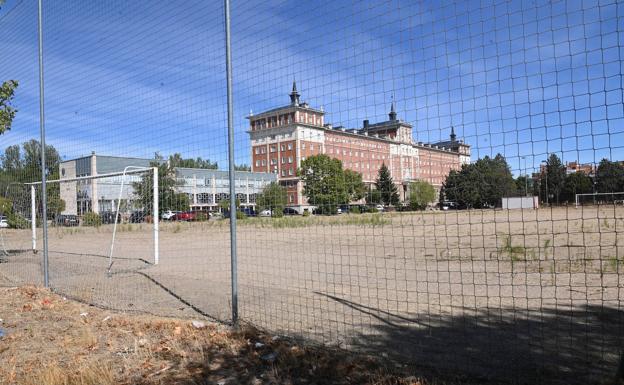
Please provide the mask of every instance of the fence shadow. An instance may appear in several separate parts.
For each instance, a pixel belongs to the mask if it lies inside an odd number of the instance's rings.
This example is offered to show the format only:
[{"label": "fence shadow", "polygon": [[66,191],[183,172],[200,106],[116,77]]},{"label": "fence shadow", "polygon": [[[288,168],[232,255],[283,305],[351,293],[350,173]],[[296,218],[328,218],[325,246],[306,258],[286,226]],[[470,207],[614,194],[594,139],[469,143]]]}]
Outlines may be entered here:
[{"label": "fence shadow", "polygon": [[361,325],[349,342],[352,348],[377,356],[386,353],[390,359],[405,363],[417,372],[438,373],[443,377],[467,376],[471,379],[486,383],[507,382],[521,384],[580,384],[603,383],[615,377],[624,344],[624,312],[615,308],[595,306],[585,306],[565,309],[545,308],[531,310],[515,308],[463,309],[456,307],[450,315],[400,315],[360,304],[348,300],[316,292],[364,315],[370,322]]}]

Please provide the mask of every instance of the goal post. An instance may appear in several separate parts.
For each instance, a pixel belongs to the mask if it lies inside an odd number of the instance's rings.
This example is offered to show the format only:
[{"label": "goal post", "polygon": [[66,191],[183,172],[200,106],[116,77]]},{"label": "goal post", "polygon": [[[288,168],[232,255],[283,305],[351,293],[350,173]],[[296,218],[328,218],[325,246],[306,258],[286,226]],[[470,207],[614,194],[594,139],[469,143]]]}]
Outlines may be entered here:
[{"label": "goal post", "polygon": [[607,203],[620,204],[624,204],[624,192],[614,192],[610,193],[583,193],[575,195],[575,207],[577,208],[582,205],[590,199],[591,199],[591,204],[600,204]]},{"label": "goal post", "polygon": [[[125,192],[127,196],[133,182],[125,180],[127,176],[144,174],[151,176],[152,184],[152,194],[153,198],[151,206],[153,242],[152,258],[155,265],[159,263],[159,208],[158,167],[150,167],[128,166],[123,171],[76,177],[56,179],[45,181],[48,187],[55,184],[59,184],[59,190],[63,183],[87,183],[97,180],[109,180],[107,192],[110,195],[114,194],[110,208],[113,220],[113,230],[109,252],[107,256],[109,260],[109,271],[112,264],[118,220],[121,216],[121,203]],[[40,197],[36,190],[41,188],[41,181],[21,184],[29,187],[30,212],[32,247],[33,252],[37,252],[37,214],[38,208],[37,201]],[[87,206],[87,211],[82,207],[83,213],[79,208],[80,204],[86,202],[78,202],[77,187],[68,195],[76,201],[71,204],[73,211],[69,210],[72,214],[66,214],[49,210],[47,214],[53,214],[56,220],[65,216],[78,216],[92,210],[92,205]],[[102,207],[98,205],[97,215],[103,212]],[[120,180],[109,181],[116,177],[121,177]],[[90,198],[99,199],[98,195]],[[60,199],[63,193],[59,192]],[[143,210],[149,210],[146,206]],[[22,206],[26,207],[23,201]]]}]

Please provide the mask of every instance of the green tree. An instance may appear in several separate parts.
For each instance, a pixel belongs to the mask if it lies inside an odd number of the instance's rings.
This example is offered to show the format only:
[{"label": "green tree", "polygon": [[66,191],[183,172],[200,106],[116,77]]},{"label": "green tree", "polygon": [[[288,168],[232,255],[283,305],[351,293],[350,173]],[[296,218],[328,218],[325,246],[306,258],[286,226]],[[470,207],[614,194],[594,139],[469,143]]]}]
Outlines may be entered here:
[{"label": "green tree", "polygon": [[420,180],[412,182],[409,186],[409,205],[411,209],[416,210],[421,210],[425,209],[428,205],[434,201],[436,193],[434,187],[426,181]]},{"label": "green tree", "polygon": [[278,183],[272,182],[264,187],[261,193],[256,197],[256,203],[257,207],[261,210],[267,209],[271,210],[275,213],[282,213],[287,203],[287,192],[285,187],[279,185]]},{"label": "green tree", "polygon": [[307,198],[309,203],[318,207],[321,214],[333,214],[337,213],[337,205],[349,201],[349,192],[346,186],[344,173],[341,160],[331,158],[326,155],[322,154],[309,157],[300,163],[301,165],[296,174],[300,177],[304,184],[303,193]]},{"label": "green tree", "polygon": [[565,183],[561,194],[562,198],[569,202],[575,202],[576,198],[576,194],[591,193],[593,188],[593,184],[591,178],[581,171],[573,173],[566,176]]},{"label": "green tree", "polygon": [[394,183],[389,170],[385,164],[383,163],[379,170],[377,178],[375,182],[376,189],[380,192],[381,196],[381,203],[388,205],[397,205],[399,202],[399,196],[397,187]]},{"label": "green tree", "polygon": [[251,167],[249,165],[245,164],[238,164],[240,165],[235,165],[234,168],[235,171],[251,171]]},{"label": "green tree", "polygon": [[530,178],[526,175],[522,175],[515,179],[516,196],[528,196],[529,192],[532,191],[533,187],[532,179]]},{"label": "green tree", "polygon": [[182,158],[181,154],[175,153],[169,157],[169,163],[171,168],[179,167],[188,168],[211,169],[218,169],[218,162],[212,162],[208,159],[202,159],[200,156],[194,159],[190,158],[188,159]]},{"label": "green tree", "polygon": [[460,171],[452,170],[447,177],[442,188],[442,200],[445,200],[457,202],[460,206],[471,208],[481,208],[499,205],[502,197],[512,195],[517,187],[505,158],[498,153],[494,158],[486,157],[477,160],[475,163],[463,165]]},{"label": "green tree", "polygon": [[546,169],[546,173],[548,190],[548,194],[552,196],[557,204],[559,204],[560,196],[565,184],[566,174],[565,167],[557,155],[553,153],[549,157],[547,161]]},{"label": "green tree", "polygon": [[[158,168],[158,195],[159,214],[166,210],[179,211],[188,211],[190,204],[188,195],[184,193],[176,193],[175,188],[178,184],[175,177],[175,170],[167,164],[154,161],[149,166]],[[143,175],[141,181],[133,182],[134,193],[144,210],[151,212],[153,204],[153,172],[148,172]]]},{"label": "green tree", "polygon": [[0,135],[7,131],[11,129],[12,122],[14,118],[17,111],[13,106],[12,103],[15,92],[15,90],[18,86],[18,82],[14,80],[10,80],[2,83],[2,85],[0,88]]},{"label": "green tree", "polygon": [[363,181],[361,174],[352,170],[346,169],[348,170],[344,170],[344,181],[346,190],[348,197],[347,201],[341,203],[347,204],[354,201],[358,201],[364,198],[366,191],[366,187]]},{"label": "green tree", "polygon": [[596,173],[596,186],[597,192],[603,193],[624,192],[624,167],[621,163],[609,161],[608,159],[602,159],[597,168]]},{"label": "green tree", "polygon": [[370,205],[377,204],[381,204],[381,193],[377,189],[373,189],[371,188],[370,190],[366,192],[366,196],[365,197],[366,203]]}]

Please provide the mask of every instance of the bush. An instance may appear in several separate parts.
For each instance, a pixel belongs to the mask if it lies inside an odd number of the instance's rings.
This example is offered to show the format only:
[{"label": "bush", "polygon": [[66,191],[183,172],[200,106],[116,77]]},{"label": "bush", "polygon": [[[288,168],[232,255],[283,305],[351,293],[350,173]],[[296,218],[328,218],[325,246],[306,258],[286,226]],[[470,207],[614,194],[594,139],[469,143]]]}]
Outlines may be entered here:
[{"label": "bush", "polygon": [[349,211],[349,213],[358,214],[362,213],[361,212],[360,207],[358,206],[352,206]]},{"label": "bush", "polygon": [[304,210],[302,215],[305,217],[309,217],[311,214],[310,215],[310,210]]},{"label": "bush", "polygon": [[205,221],[209,220],[209,216],[207,213],[203,212],[198,212],[196,215],[196,221]]},{"label": "bush", "polygon": [[242,212],[238,211],[237,210],[236,215],[237,220],[241,220],[246,218],[247,216]]},{"label": "bush", "polygon": [[14,213],[9,213],[7,216],[7,221],[10,228],[19,229],[26,229],[30,227],[30,224],[26,219],[19,215]]},{"label": "bush", "polygon": [[101,217],[97,213],[89,212],[84,215],[83,220],[83,225],[86,226],[98,227],[101,226],[102,222]]},{"label": "bush", "polygon": [[272,211],[272,217],[276,218],[280,218],[284,216],[284,215],[283,211],[276,209]]}]

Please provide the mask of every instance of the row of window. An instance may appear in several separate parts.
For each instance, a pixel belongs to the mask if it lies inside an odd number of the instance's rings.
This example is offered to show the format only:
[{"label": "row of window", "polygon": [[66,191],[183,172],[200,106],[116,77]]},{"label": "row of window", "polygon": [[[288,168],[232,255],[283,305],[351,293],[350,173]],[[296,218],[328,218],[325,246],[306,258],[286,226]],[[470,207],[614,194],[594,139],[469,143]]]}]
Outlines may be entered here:
[{"label": "row of window", "polygon": [[343,138],[336,138],[328,137],[326,140],[329,142],[341,143],[350,144],[355,144],[366,147],[373,148],[382,149],[383,147],[381,144],[377,143],[373,143],[365,141]]},{"label": "row of window", "polygon": [[[257,155],[262,154],[266,154],[266,147],[264,146],[259,146],[255,147],[254,152]],[[282,144],[280,145],[280,149],[281,151],[292,150],[293,148],[293,144],[292,142],[287,144],[288,145]],[[270,152],[272,153],[276,152],[278,147],[275,145],[271,145],[270,148]]]},{"label": "row of window", "polygon": [[[287,157],[282,157],[281,159],[281,163],[284,164],[292,164],[293,162],[293,158],[294,157],[291,156]],[[257,167],[266,166],[267,164],[266,158],[261,160],[256,160],[255,162],[255,166]],[[270,161],[270,165],[278,165],[278,162],[279,163],[277,158],[271,158]]]}]

